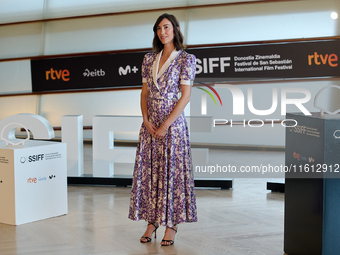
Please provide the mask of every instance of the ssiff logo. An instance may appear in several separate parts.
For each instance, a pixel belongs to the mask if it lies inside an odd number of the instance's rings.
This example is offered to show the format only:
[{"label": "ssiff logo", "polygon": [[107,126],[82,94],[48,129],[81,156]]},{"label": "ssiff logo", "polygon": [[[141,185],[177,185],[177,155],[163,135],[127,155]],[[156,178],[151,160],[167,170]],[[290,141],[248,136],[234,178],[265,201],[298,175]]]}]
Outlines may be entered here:
[{"label": "ssiff logo", "polygon": [[333,135],[335,139],[340,139],[340,130],[335,130],[335,133],[334,131]]},{"label": "ssiff logo", "polygon": [[214,73],[214,68],[219,69],[220,73],[224,73],[226,68],[228,68],[230,67],[230,63],[229,62],[231,59],[231,57],[214,57],[212,58],[203,58],[202,60],[198,58],[196,58],[196,74],[205,73]]},{"label": "ssiff logo", "polygon": [[34,155],[31,155],[27,157],[21,157],[20,160],[21,163],[28,163],[42,161],[44,160],[44,154],[38,154]]}]

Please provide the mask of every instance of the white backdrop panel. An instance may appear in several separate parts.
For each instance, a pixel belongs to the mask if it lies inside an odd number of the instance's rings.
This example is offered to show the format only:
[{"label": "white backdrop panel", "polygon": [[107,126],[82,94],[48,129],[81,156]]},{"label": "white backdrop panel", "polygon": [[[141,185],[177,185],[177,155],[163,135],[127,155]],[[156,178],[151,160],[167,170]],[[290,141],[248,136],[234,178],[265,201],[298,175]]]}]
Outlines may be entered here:
[{"label": "white backdrop panel", "polygon": [[22,113],[30,113],[35,114],[36,112],[36,108],[37,96],[21,96],[5,97],[1,97],[0,104],[0,110],[1,108],[0,115],[0,120],[6,117],[17,114]]},{"label": "white backdrop panel", "polygon": [[41,41],[42,23],[28,23],[30,24],[25,24],[5,26],[0,26],[0,59],[5,58],[11,58],[20,57],[33,56],[40,55],[41,47]]},{"label": "white backdrop panel", "polygon": [[13,22],[33,20],[40,19],[42,18],[43,8],[43,4],[44,0],[28,0],[30,1],[24,0],[1,0],[0,3],[0,23],[8,23]]},{"label": "white backdrop panel", "polygon": [[[152,29],[155,21],[162,13],[156,12],[151,13],[145,13],[92,18],[49,22],[46,24],[45,55],[53,54],[74,53],[83,52],[104,51],[142,48],[152,48],[153,33]],[[185,28],[184,24],[185,18],[185,11],[176,11],[172,13],[181,21],[182,32]]]},{"label": "white backdrop panel", "polygon": [[64,115],[83,115],[83,123],[85,126],[92,125],[92,117],[96,115],[141,115],[139,103],[140,99],[140,90],[128,90],[126,91],[114,91],[91,93],[77,93],[63,94],[45,95],[41,96],[41,115],[49,120],[52,126],[61,126],[61,117]]},{"label": "white backdrop panel", "polygon": [[21,61],[0,62],[0,94],[13,93],[18,93],[31,92],[32,90],[31,83],[30,60],[24,60]]},{"label": "white backdrop panel", "polygon": [[253,2],[259,1],[263,1],[261,0],[188,0],[188,5],[197,5],[214,4],[227,3],[244,2],[248,2],[255,1]]},{"label": "white backdrop panel", "polygon": [[142,0],[144,1],[136,0],[96,0],[98,1],[90,0],[48,0],[47,8],[46,17],[51,18],[58,17],[75,16],[93,14],[121,12],[140,10],[154,9],[159,8],[167,8],[172,7],[185,6],[187,2],[186,0]]},{"label": "white backdrop panel", "polygon": [[320,1],[292,1],[294,2],[273,3],[248,5],[250,8],[246,8],[247,5],[239,5],[213,8],[195,9],[190,10],[188,18],[188,44],[206,44],[236,42],[251,41],[275,40],[297,38],[304,38],[328,36],[333,36],[337,35],[337,26],[340,20],[334,20],[330,18],[330,14],[333,9],[333,5],[327,1],[324,3]]}]

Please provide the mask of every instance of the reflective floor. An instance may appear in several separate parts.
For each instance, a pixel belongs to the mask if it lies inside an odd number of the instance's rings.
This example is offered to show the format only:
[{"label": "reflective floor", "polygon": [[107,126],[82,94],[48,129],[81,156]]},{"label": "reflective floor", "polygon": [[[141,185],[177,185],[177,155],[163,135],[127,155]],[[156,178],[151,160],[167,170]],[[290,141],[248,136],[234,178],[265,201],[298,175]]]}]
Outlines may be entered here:
[{"label": "reflective floor", "polygon": [[[211,255],[226,254],[231,255],[256,254],[283,255],[283,238],[284,194],[271,192],[266,190],[266,182],[270,179],[260,178],[235,178],[232,189],[228,190],[196,188],[199,221],[197,223],[183,224],[179,225],[174,245],[169,247],[161,247],[160,243],[164,232],[164,226],[158,230],[156,241],[153,237],[152,243],[142,244],[138,240],[144,232],[146,226],[146,222],[134,222],[127,219],[130,188],[113,187],[69,186],[68,191],[69,211],[67,215],[18,226],[0,224],[0,254],[50,254],[115,254],[119,255],[150,254],[207,254]],[[255,152],[245,151],[238,151],[237,154],[240,161],[250,157],[254,160],[268,160],[275,164],[281,164],[284,157],[284,152],[262,153],[260,158]],[[228,151],[218,151],[214,157],[222,157],[227,160]],[[86,170],[92,166],[87,158],[86,163]],[[235,154],[231,160],[237,161]]]}]

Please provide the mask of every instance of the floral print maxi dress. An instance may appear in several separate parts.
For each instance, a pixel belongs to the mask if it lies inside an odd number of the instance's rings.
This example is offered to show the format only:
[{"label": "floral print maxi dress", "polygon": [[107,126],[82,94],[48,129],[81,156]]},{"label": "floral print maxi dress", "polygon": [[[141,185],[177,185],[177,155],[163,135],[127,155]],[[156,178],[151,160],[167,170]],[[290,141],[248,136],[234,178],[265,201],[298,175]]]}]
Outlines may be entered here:
[{"label": "floral print maxi dress", "polygon": [[[151,222],[157,221],[162,225],[170,227],[180,223],[197,221],[196,202],[194,186],[193,171],[188,126],[183,112],[170,126],[164,138],[157,139],[151,136],[143,123],[140,130],[134,170],[129,212],[129,218],[133,220],[145,220]],[[146,82],[149,94],[149,98],[147,104],[149,119],[158,129],[167,118],[174,108],[179,98],[178,94],[181,90],[181,84],[192,85],[195,76],[196,64],[195,56],[182,51],[173,51],[169,58],[158,73],[159,60],[162,53],[147,53],[144,58],[142,68],[143,83]]]}]

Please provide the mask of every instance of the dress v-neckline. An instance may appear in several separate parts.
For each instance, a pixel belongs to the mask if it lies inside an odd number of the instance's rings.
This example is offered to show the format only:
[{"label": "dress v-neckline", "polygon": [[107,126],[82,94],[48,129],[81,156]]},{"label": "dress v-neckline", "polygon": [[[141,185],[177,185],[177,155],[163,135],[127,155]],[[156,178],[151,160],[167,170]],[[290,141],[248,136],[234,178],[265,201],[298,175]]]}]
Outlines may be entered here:
[{"label": "dress v-neckline", "polygon": [[161,67],[161,68],[159,68],[161,63],[162,55],[164,54],[162,54],[159,59],[158,68],[158,73],[160,71],[165,64],[168,60],[171,54],[169,56],[164,62],[162,66]]},{"label": "dress v-neckline", "polygon": [[158,81],[157,83],[158,78],[162,76],[167,68],[170,66],[173,61],[177,56],[179,52],[180,51],[173,50],[169,57],[164,63],[161,68],[160,70],[159,68],[159,64],[161,57],[163,53],[163,50],[159,53],[157,55],[153,65],[153,77],[154,83],[158,90],[159,90]]}]

